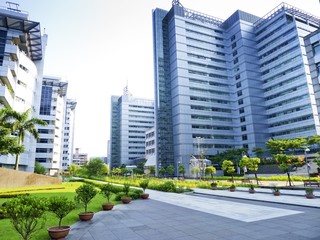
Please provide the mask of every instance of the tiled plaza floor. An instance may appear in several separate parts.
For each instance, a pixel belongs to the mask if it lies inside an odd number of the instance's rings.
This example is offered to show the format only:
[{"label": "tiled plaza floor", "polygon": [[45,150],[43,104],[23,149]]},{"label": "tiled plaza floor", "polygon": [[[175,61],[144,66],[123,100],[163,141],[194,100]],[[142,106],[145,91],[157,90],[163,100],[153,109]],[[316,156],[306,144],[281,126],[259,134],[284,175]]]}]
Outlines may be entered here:
[{"label": "tiled plaza floor", "polygon": [[126,205],[122,204],[116,205],[112,211],[96,213],[93,219],[89,222],[78,222],[73,225],[67,240],[122,240],[126,239],[135,240],[143,240],[147,239],[154,240],[216,240],[245,240],[249,239],[274,240],[320,240],[320,198],[312,199],[305,199],[301,193],[276,197],[271,194],[261,192],[250,194],[244,190],[231,193],[227,191],[216,191],[195,189],[195,192],[204,191],[198,194],[181,194],[165,193],[148,190],[151,199],[143,200],[136,200]]}]

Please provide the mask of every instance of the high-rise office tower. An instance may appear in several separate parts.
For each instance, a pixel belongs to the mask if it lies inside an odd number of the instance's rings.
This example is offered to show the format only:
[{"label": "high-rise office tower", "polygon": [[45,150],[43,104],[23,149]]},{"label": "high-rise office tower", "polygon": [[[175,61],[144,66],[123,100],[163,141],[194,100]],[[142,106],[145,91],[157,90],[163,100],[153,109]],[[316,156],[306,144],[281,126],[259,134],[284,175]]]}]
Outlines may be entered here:
[{"label": "high-rise office tower", "polygon": [[[29,109],[32,109],[32,117],[38,117],[43,71],[44,56],[47,39],[47,35],[41,35],[40,23],[28,19],[28,13],[22,11],[18,9],[18,4],[7,2],[9,4],[14,4],[14,7],[0,8],[0,108],[5,106],[13,109],[19,112],[24,112]],[[33,172],[35,155],[36,140],[27,131],[24,140],[25,152],[20,156],[19,169]],[[15,156],[0,156],[0,166],[3,167],[13,168],[15,163]]]},{"label": "high-rise office tower", "polygon": [[65,119],[66,98],[68,83],[62,80],[58,77],[45,76],[43,79],[40,110],[39,118],[47,122],[47,126],[39,126],[38,131],[40,136],[40,140],[37,144],[36,152],[36,156],[35,160],[45,167],[49,175],[57,174],[62,168],[63,147]]},{"label": "high-rise office tower", "polygon": [[66,103],[65,112],[64,122],[63,141],[63,145],[62,166],[62,170],[67,170],[68,168],[72,163],[73,156],[74,142],[74,137],[75,117],[75,111],[77,103],[76,100],[72,99],[67,99]]},{"label": "high-rise office tower", "polygon": [[[155,72],[155,121],[157,145],[157,161],[164,166],[182,161],[185,166],[189,167],[190,154],[198,155],[201,151],[206,155],[212,155],[234,148],[247,148],[250,155],[255,147],[264,147],[268,138],[292,138],[301,136],[306,137],[320,133],[319,122],[319,72],[315,71],[315,66],[311,69],[304,41],[307,36],[320,29],[320,19],[302,10],[286,4],[281,4],[261,18],[249,13],[238,10],[227,19],[223,20],[185,8],[178,0],[174,0],[171,10],[154,9],[153,15],[154,60]],[[312,37],[313,45],[319,44],[319,37]],[[310,47],[309,52],[315,51]],[[312,59],[320,59],[311,56]],[[309,74],[312,69],[313,75]]]},{"label": "high-rise office tower", "polygon": [[154,100],[135,98],[128,92],[126,86],[123,96],[111,96],[111,118],[110,141],[110,168],[119,167],[123,164],[128,165],[135,165],[137,160],[145,160],[145,131],[154,126]]}]

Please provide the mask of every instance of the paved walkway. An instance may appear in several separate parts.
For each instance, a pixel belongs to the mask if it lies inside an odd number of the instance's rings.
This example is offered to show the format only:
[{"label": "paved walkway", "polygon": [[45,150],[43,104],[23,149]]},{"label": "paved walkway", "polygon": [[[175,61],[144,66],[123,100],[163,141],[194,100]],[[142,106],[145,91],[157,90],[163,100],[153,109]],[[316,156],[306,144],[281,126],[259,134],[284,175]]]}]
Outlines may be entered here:
[{"label": "paved walkway", "polygon": [[136,200],[127,205],[123,204],[116,205],[112,211],[99,211],[90,222],[78,222],[73,225],[67,240],[121,240],[125,239],[136,240],[150,239],[155,240],[204,240],[208,239],[227,240],[245,240],[249,239],[276,240],[320,240],[320,191],[315,191],[316,199],[306,199],[302,190],[281,190],[282,196],[273,196],[270,189],[257,189],[256,194],[249,194],[247,188],[238,188],[236,192],[231,192],[224,190],[216,190],[194,189],[194,194],[181,194],[169,193],[147,190],[150,195],[150,199],[144,200]]}]

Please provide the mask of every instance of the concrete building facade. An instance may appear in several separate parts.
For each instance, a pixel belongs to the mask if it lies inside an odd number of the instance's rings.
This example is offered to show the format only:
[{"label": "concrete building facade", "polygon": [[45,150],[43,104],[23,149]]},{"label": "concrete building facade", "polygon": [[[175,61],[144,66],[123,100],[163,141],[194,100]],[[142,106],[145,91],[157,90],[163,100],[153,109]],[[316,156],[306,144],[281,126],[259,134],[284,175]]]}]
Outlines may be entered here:
[{"label": "concrete building facade", "polygon": [[65,118],[66,104],[66,96],[67,92],[68,84],[67,82],[58,77],[45,76],[43,79],[40,110],[39,118],[47,122],[47,126],[39,126],[38,131],[40,136],[40,140],[37,144],[35,160],[45,167],[49,175],[57,174],[62,168],[63,147],[64,135]]},{"label": "concrete building facade", "polygon": [[[41,35],[40,23],[29,20],[28,13],[18,10],[18,3],[15,8],[0,8],[0,108],[4,107],[8,107],[20,112],[24,112],[29,109],[32,109],[32,117],[38,117],[43,73],[43,67],[46,43],[47,43],[47,34]],[[27,132],[24,140],[25,152],[20,156],[19,169],[32,172],[34,171],[36,140]],[[14,168],[15,156],[0,156],[0,167]]]},{"label": "concrete building facade", "polygon": [[68,170],[68,165],[69,167],[72,163],[73,155],[74,144],[75,114],[76,107],[77,103],[77,101],[73,99],[67,99],[65,109],[64,125],[63,140],[63,145],[62,166],[62,170],[64,171]]},{"label": "concrete building facade", "polygon": [[130,93],[129,94],[126,87],[123,96],[111,96],[111,109],[110,154],[110,166],[112,170],[115,167],[119,167],[123,164],[128,165],[135,165],[137,160],[145,159],[145,131],[154,126],[154,102],[153,100],[137,98],[132,97]]},{"label": "concrete building facade", "polygon": [[[238,10],[227,19],[223,20],[183,7],[179,1],[173,1],[173,7],[168,11],[156,8],[153,12],[153,27],[155,82],[155,122],[157,145],[157,159],[163,166],[176,165],[179,160],[188,168],[191,154],[196,155],[199,147],[203,150],[205,155],[212,155],[234,148],[247,148],[250,155],[255,147],[263,147],[269,138],[284,138],[305,137],[320,134],[319,117],[319,80],[311,76],[316,74],[315,66],[311,69],[303,38],[320,29],[320,19],[290,5],[281,4],[261,18],[249,13]],[[305,41],[319,41],[318,36]],[[201,138],[200,146],[197,144]]]}]

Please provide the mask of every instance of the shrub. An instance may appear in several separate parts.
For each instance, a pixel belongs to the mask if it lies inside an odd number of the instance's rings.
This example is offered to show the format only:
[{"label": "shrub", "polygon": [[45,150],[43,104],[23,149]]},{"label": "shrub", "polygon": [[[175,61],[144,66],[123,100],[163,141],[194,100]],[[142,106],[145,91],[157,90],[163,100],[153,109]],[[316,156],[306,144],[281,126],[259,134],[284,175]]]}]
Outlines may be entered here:
[{"label": "shrub", "polygon": [[13,225],[16,231],[22,236],[23,240],[27,240],[37,231],[44,227],[45,219],[44,215],[47,208],[47,201],[44,199],[31,196],[20,196],[16,198],[11,200],[6,203],[5,210],[5,215],[10,218]]},{"label": "shrub", "polygon": [[108,184],[104,184],[100,185],[100,186],[101,191],[99,192],[107,198],[107,202],[109,203],[110,201],[110,197],[111,199],[113,187],[111,183],[106,183]]},{"label": "shrub", "polygon": [[56,215],[56,216],[59,220],[58,226],[61,227],[61,223],[63,218],[69,214],[75,207],[75,202],[73,201],[68,200],[68,198],[63,196],[58,196],[60,197],[54,196],[48,199],[48,210]]},{"label": "shrub", "polygon": [[139,183],[139,184],[142,189],[143,189],[143,191],[144,193],[147,187],[148,187],[149,181],[150,180],[146,179],[142,181]]},{"label": "shrub", "polygon": [[118,201],[120,201],[122,199],[120,198],[126,195],[124,192],[119,192],[117,193],[116,194],[115,200]]},{"label": "shrub", "polygon": [[305,190],[306,194],[310,195],[313,194],[314,190],[313,188],[306,188]]},{"label": "shrub", "polygon": [[97,190],[91,185],[86,183],[76,189],[76,196],[75,198],[76,202],[83,204],[85,211],[86,213],[87,211],[87,207],[88,205],[91,201],[96,195],[97,194]]}]

